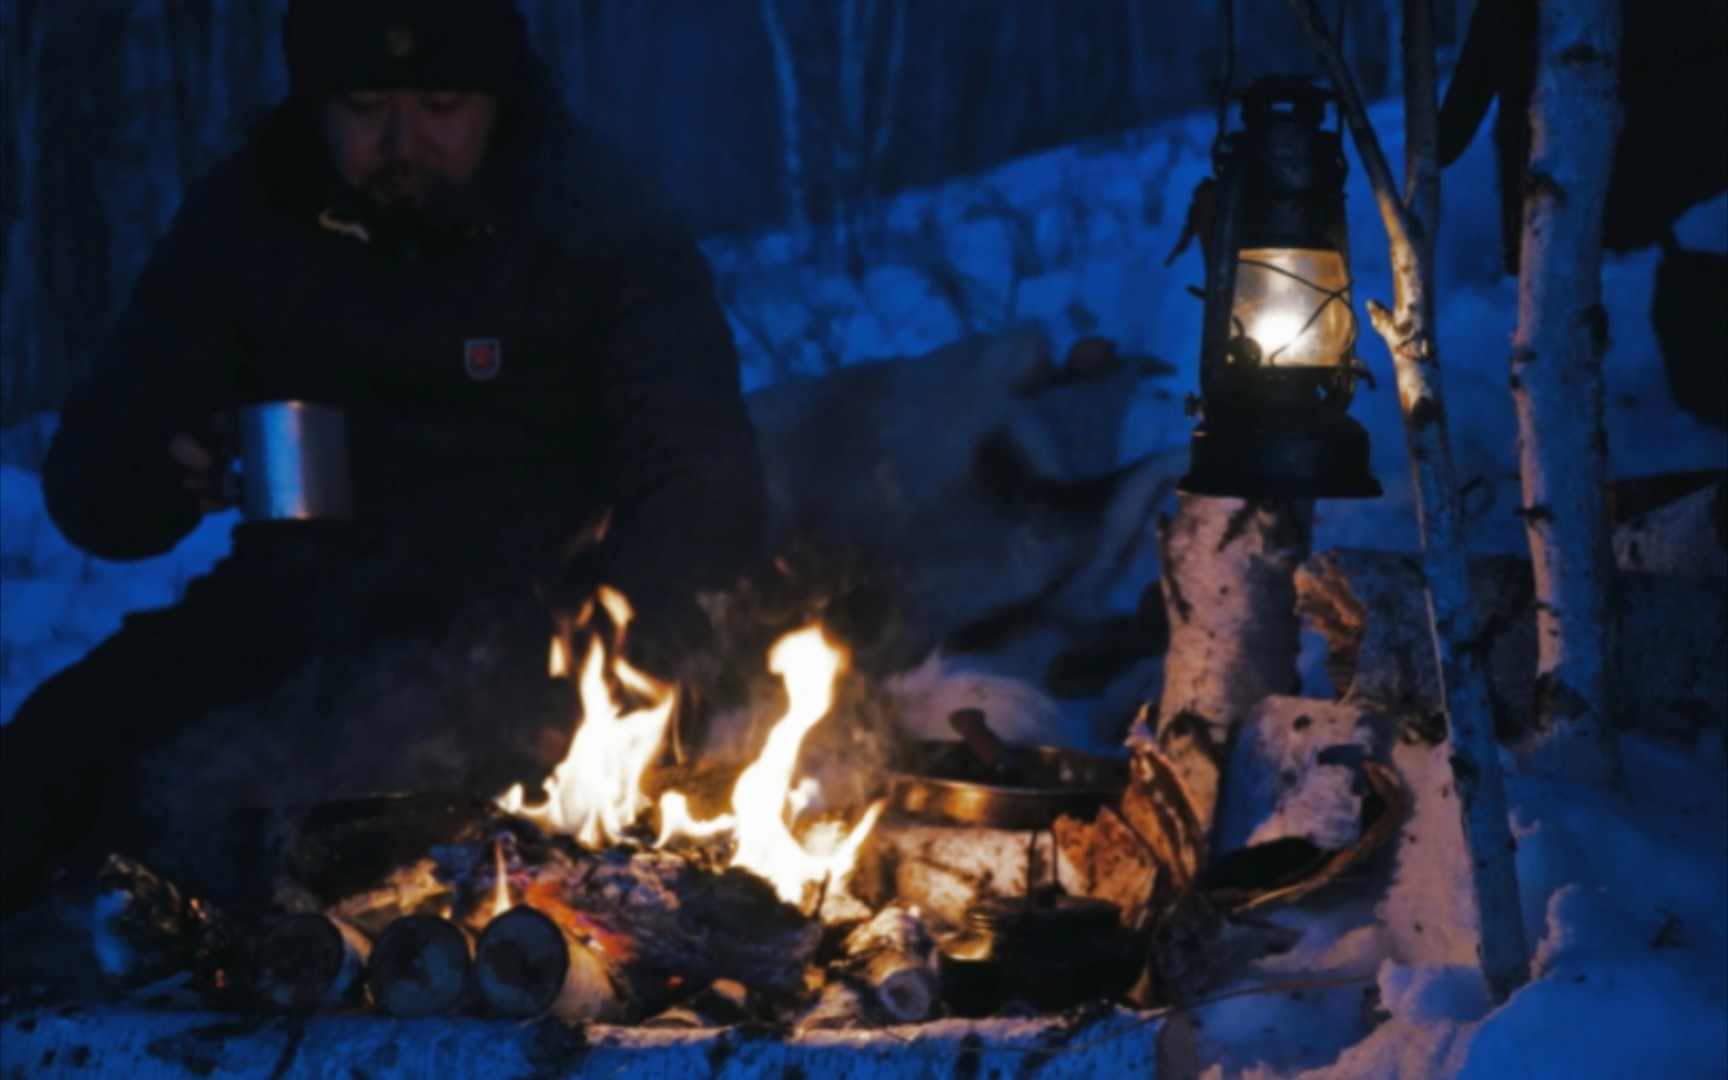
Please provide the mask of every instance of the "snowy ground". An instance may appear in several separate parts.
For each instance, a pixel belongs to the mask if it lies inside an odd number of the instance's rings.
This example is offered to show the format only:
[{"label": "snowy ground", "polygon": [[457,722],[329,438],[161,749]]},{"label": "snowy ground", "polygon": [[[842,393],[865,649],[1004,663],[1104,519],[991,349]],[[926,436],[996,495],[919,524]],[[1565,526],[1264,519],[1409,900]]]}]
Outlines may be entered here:
[{"label": "snowy ground", "polygon": [[[1431,1077],[1702,1078],[1728,1076],[1728,797],[1720,732],[1695,747],[1676,747],[1636,734],[1620,740],[1627,780],[1618,794],[1517,774],[1508,779],[1527,932],[1536,954],[1535,979],[1491,1013],[1473,960],[1473,908],[1466,897],[1452,895],[1434,840],[1457,835],[1456,804],[1450,799],[1423,800],[1420,781],[1444,773],[1438,753],[1399,746],[1393,757],[1401,773],[1419,789],[1386,889],[1337,889],[1343,900],[1316,900],[1270,917],[1304,935],[1293,951],[1260,962],[1227,989],[1365,974],[1364,982],[1234,999],[1199,1009],[1197,1037],[1206,1080],[1418,1080]],[[1421,934],[1399,933],[1392,911],[1413,913]]]},{"label": "snowy ground", "polygon": [[[1199,1047],[1214,1076],[1360,1078],[1435,1076],[1699,1077],[1728,1075],[1728,912],[1728,803],[1721,737],[1679,748],[1628,735],[1626,790],[1612,796],[1519,775],[1510,779],[1528,927],[1539,948],[1539,978],[1504,1007],[1488,1014],[1462,933],[1400,941],[1365,899],[1279,915],[1305,934],[1296,951],[1259,965],[1247,982],[1367,973],[1367,983],[1235,1000],[1200,1011]],[[1195,385],[1199,305],[1184,289],[1201,278],[1196,252],[1165,268],[1193,187],[1206,174],[1211,121],[1198,117],[1151,128],[1120,145],[1062,148],[930,191],[907,194],[869,215],[859,237],[867,271],[855,278],[836,270],[831,245],[781,235],[709,243],[753,387],[873,358],[922,353],[964,335],[1040,319],[1058,343],[1096,332],[1176,365],[1178,374],[1133,404],[1121,438],[1124,460],[1186,443],[1179,394]],[[0,464],[0,720],[10,717],[29,690],[116,628],[125,612],[171,603],[186,581],[225,553],[231,517],[211,519],[171,556],[129,565],[95,562],[67,546],[45,518],[34,474]],[[1505,385],[1516,284],[1500,278],[1491,161],[1485,139],[1446,177],[1439,318],[1454,450],[1465,478],[1481,478],[1471,497],[1473,543],[1482,550],[1520,550],[1512,405]],[[1649,251],[1609,260],[1603,280],[1613,339],[1606,366],[1612,474],[1618,477],[1724,465],[1728,440],[1674,408],[1647,318],[1657,253]],[[1365,331],[1361,350],[1383,385],[1360,396],[1355,412],[1371,430],[1385,500],[1322,504],[1316,545],[1416,546],[1401,427],[1385,347]],[[1391,299],[1383,237],[1358,166],[1350,179],[1357,299]],[[1381,903],[1431,906],[1437,927],[1469,920],[1412,862],[1399,866]],[[1728,200],[1719,199],[1681,223],[1683,244],[1728,250]],[[1396,109],[1374,111],[1391,161],[1403,158]],[[1413,832],[1441,828],[1449,804],[1419,810]],[[1363,996],[1377,986],[1380,1012]]]}]

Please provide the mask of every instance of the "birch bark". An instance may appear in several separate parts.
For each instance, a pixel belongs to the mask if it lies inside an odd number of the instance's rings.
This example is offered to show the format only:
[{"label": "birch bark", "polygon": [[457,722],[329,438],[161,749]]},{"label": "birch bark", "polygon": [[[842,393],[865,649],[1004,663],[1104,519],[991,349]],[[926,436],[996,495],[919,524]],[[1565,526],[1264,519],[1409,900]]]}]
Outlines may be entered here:
[{"label": "birch bark", "polygon": [[1267,695],[1292,693],[1296,687],[1299,622],[1295,609],[1295,572],[1309,554],[1312,526],[1311,502],[1250,501],[1181,495],[1175,516],[1159,522],[1161,581],[1171,628],[1157,729],[1158,741],[1188,787],[1203,829],[1210,830],[1223,766],[1236,727],[1254,705]]},{"label": "birch bark", "polygon": [[1415,488],[1431,627],[1449,730],[1450,760],[1471,861],[1481,935],[1481,964],[1491,999],[1500,1003],[1529,978],[1529,948],[1523,925],[1506,801],[1470,589],[1462,509],[1450,448],[1434,320],[1432,241],[1438,222],[1439,180],[1434,118],[1438,110],[1431,3],[1427,0],[1405,0],[1403,12],[1408,194],[1402,199],[1354,80],[1314,0],[1290,0],[1336,92],[1375,195],[1390,242],[1395,295],[1393,311],[1371,300],[1368,305],[1375,330],[1384,338],[1393,358]]},{"label": "birch bark", "polygon": [[1525,179],[1518,326],[1514,336],[1510,383],[1519,418],[1524,520],[1535,572],[1539,653],[1534,733],[1526,749],[1534,766],[1577,779],[1608,782],[1617,775],[1609,692],[1610,622],[1607,614],[1613,571],[1605,497],[1607,440],[1604,427],[1602,361],[1607,342],[1607,317],[1599,299],[1602,223],[1613,150],[1620,122],[1617,83],[1619,5],[1613,0],[1543,0],[1538,6],[1538,61],[1530,112],[1532,147]]}]

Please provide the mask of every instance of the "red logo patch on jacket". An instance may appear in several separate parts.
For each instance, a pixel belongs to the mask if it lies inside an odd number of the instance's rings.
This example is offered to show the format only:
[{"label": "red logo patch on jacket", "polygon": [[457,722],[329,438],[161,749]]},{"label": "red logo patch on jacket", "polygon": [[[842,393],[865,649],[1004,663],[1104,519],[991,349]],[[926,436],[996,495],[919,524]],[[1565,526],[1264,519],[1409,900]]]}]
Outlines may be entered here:
[{"label": "red logo patch on jacket", "polygon": [[468,375],[476,381],[489,381],[497,375],[501,366],[501,347],[499,339],[471,339],[465,342],[465,353],[464,366]]}]

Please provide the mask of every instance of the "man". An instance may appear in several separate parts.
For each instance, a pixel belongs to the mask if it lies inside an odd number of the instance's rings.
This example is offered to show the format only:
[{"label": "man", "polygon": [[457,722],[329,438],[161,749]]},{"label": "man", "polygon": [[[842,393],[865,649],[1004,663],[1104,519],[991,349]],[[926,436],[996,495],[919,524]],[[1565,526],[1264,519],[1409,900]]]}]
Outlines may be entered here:
[{"label": "man", "polygon": [[[253,523],[235,529],[234,553],[171,609],[143,614],[34,694],[0,735],[4,902],[9,910],[39,893],[54,864],[95,835],[108,842],[130,821],[131,764],[210,710],[268,693],[313,659],[471,617],[476,599],[500,611],[530,595],[557,609],[601,581],[619,588],[640,612],[633,639],[668,669],[700,628],[693,593],[726,584],[758,551],[763,513],[761,466],[741,397],[737,358],[703,258],[645,187],[565,113],[529,48],[512,0],[294,0],[284,23],[291,92],[242,149],[193,189],[140,277],[110,355],[66,409],[43,471],[48,510],[68,539],[101,558],[136,559],[168,551],[209,512],[226,509],[224,416],[244,403],[302,398],[344,406],[349,421],[356,516],[345,525]],[[511,647],[543,676],[549,621],[538,609],[531,627],[518,618]]]}]

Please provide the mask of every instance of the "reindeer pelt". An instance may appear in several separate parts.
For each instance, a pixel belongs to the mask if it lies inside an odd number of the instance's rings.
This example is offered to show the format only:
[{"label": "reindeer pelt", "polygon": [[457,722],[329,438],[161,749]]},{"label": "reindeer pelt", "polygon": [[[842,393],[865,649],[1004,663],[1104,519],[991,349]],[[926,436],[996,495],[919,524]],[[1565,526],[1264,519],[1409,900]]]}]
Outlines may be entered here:
[{"label": "reindeer pelt", "polygon": [[275,868],[254,857],[262,837],[285,838],[306,806],[343,798],[412,792],[493,793],[517,781],[536,785],[566,752],[576,711],[569,683],[547,678],[543,638],[531,647],[521,639],[528,629],[504,616],[466,621],[440,635],[397,639],[315,661],[266,697],[207,713],[170,744],[140,762],[140,812],[153,823],[151,856],[164,872],[217,892],[252,892],[269,884],[254,878]]}]

